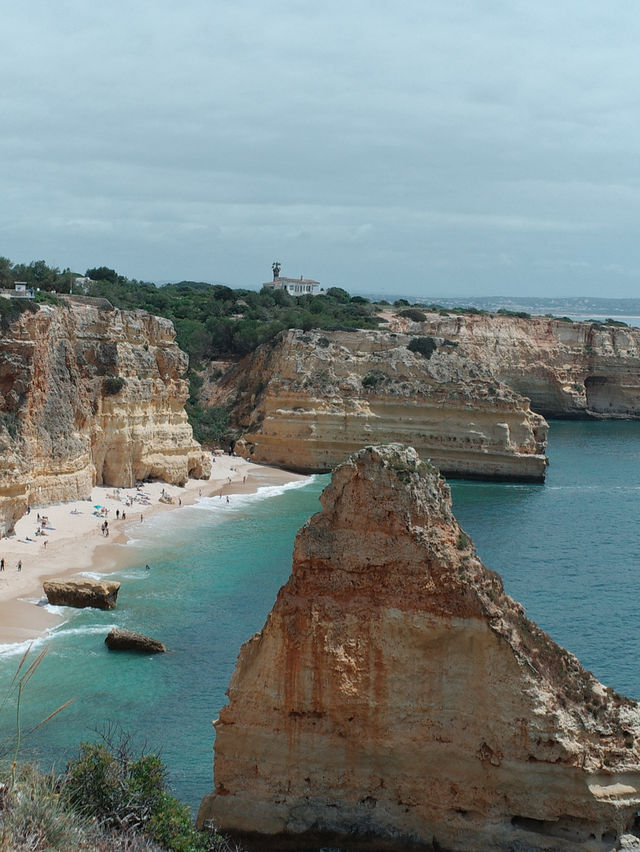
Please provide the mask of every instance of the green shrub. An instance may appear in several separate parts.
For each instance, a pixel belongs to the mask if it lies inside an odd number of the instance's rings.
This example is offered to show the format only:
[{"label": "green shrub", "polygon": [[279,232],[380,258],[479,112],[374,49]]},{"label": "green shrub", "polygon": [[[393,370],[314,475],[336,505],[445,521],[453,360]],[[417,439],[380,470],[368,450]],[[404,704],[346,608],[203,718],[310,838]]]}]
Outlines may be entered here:
[{"label": "green shrub", "polygon": [[362,383],[363,387],[367,389],[372,389],[376,387],[385,381],[386,377],[383,373],[371,373],[362,378]]},{"label": "green shrub", "polygon": [[189,808],[166,791],[166,769],[162,761],[154,754],[142,754],[139,758],[133,759],[130,738],[119,731],[107,731],[102,742],[81,744],[78,757],[68,764],[61,793],[69,807],[86,819],[92,820],[104,829],[136,835],[143,834],[163,848],[177,852],[211,852],[211,850],[229,848],[224,839],[209,831],[198,831],[193,827]]},{"label": "green shrub", "polygon": [[463,550],[467,549],[470,545],[471,541],[467,534],[463,531],[461,529],[457,537],[456,546],[458,550]]},{"label": "green shrub", "polygon": [[3,330],[6,330],[16,318],[25,312],[36,312],[38,308],[34,301],[29,299],[9,298],[0,297],[0,325]]},{"label": "green shrub", "polygon": [[607,318],[604,322],[605,325],[624,327],[629,327],[627,323],[623,321],[612,318]]},{"label": "green shrub", "polygon": [[221,406],[212,406],[201,408],[196,408],[187,403],[187,411],[194,430],[194,436],[200,443],[219,444],[223,442],[228,442],[229,434],[229,411]]},{"label": "green shrub", "polygon": [[45,290],[40,290],[35,293],[35,299],[36,303],[41,304],[47,304],[56,305],[69,304],[62,300],[55,294]]},{"label": "green shrub", "polygon": [[432,356],[433,352],[437,349],[437,345],[435,341],[432,337],[421,337],[417,338],[413,338],[406,347],[411,351],[423,355],[428,360]]},{"label": "green shrub", "polygon": [[125,378],[118,376],[107,376],[104,381],[104,391],[106,395],[115,395],[121,392],[125,385]]},{"label": "green shrub", "polygon": [[502,308],[497,311],[497,314],[501,316],[506,316],[518,318],[531,318],[531,314],[524,311],[514,311]]},{"label": "green shrub", "polygon": [[163,847],[178,852],[207,852],[211,848],[208,835],[198,831],[192,826],[191,816],[189,807],[170,795],[162,794],[154,813],[149,822],[148,833],[153,839]]},{"label": "green shrub", "polygon": [[398,312],[398,316],[406,318],[411,320],[415,322],[421,322],[426,320],[426,314],[422,311],[415,308],[407,308]]},{"label": "green shrub", "polygon": [[20,432],[21,422],[15,411],[6,411],[0,415],[0,426],[3,426],[7,431],[14,441]]}]

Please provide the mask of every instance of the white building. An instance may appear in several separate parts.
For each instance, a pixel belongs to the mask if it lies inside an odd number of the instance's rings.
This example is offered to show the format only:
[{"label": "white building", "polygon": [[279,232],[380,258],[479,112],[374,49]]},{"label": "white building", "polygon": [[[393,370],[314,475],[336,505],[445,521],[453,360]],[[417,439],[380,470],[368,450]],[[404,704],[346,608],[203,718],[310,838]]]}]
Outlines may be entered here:
[{"label": "white building", "polygon": [[263,283],[263,286],[275,290],[286,290],[291,296],[312,295],[322,294],[325,292],[318,281],[301,277],[299,279],[295,279],[283,277],[278,277],[271,281]]},{"label": "white building", "polygon": [[23,298],[34,299],[34,290],[32,287],[28,287],[26,282],[15,282],[14,289],[4,289],[0,291],[0,295],[6,298]]}]

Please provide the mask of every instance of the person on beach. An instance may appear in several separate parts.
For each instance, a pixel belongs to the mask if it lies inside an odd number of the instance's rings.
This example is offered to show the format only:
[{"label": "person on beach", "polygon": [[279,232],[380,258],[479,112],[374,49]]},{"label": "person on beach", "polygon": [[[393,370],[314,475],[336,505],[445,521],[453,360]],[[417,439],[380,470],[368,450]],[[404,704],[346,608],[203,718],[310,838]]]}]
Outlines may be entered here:
[{"label": "person on beach", "polygon": [[17,564],[17,571],[21,571],[22,569],[22,563],[20,559]]},{"label": "person on beach", "polygon": [[226,501],[228,504],[230,501],[230,499],[228,495],[227,494]]},{"label": "person on beach", "polygon": [[140,516],[140,523],[142,523],[144,519],[144,517],[142,513]]},{"label": "person on beach", "polygon": [[118,520],[120,516],[120,512],[118,508],[116,511],[116,519]]},{"label": "person on beach", "polygon": [[122,515],[122,520],[125,520],[126,518],[126,514],[123,510]]},{"label": "person on beach", "polygon": [[46,550],[48,543],[48,542],[46,539],[43,543],[44,550],[45,548]]},{"label": "person on beach", "polygon": [[5,562],[4,558],[1,558],[0,561],[0,571],[4,571],[5,569]]}]

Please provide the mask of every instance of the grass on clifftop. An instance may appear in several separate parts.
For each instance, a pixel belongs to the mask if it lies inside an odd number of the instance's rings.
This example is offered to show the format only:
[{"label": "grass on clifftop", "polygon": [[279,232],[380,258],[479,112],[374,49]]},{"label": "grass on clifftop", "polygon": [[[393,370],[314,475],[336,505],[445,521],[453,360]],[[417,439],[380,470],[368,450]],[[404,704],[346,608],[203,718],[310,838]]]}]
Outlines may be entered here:
[{"label": "grass on clifftop", "polygon": [[[131,737],[115,727],[106,730],[97,742],[81,743],[77,757],[71,760],[62,774],[44,772],[36,766],[19,763],[22,740],[31,732],[23,730],[21,715],[26,689],[49,649],[46,645],[32,660],[28,647],[19,662],[13,677],[0,700],[0,814],[0,851],[5,852],[66,852],[72,850],[91,850],[97,852],[153,852],[164,850],[179,852],[242,852],[211,828],[200,832],[193,827],[190,809],[167,791],[167,768],[156,754],[144,752],[135,756]],[[44,725],[68,707],[70,700],[48,715],[32,731]]]},{"label": "grass on clifftop", "polygon": [[155,754],[132,755],[127,737],[116,740],[81,744],[78,755],[61,775],[44,772],[32,765],[14,765],[0,772],[0,849],[24,852],[66,852],[70,850],[90,850],[97,852],[155,852],[168,849],[177,852],[242,852],[239,848],[213,830],[198,831],[193,826],[189,808],[166,791],[166,767]]}]

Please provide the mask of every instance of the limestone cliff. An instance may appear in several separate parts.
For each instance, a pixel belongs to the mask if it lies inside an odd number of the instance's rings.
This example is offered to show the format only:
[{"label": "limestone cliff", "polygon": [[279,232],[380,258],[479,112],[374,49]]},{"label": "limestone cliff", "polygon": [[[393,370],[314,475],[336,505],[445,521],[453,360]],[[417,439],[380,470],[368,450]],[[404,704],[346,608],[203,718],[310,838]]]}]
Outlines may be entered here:
[{"label": "limestone cliff", "polygon": [[337,469],[321,498],[322,508],[297,534],[291,578],[280,592],[263,629],[243,646],[228,691],[229,701],[215,724],[215,790],[201,805],[199,822],[210,819],[257,850],[315,848],[322,845],[391,850],[613,850],[640,806],[640,706],[605,687],[524,615],[523,608],[506,595],[499,576],[483,567],[470,541],[453,518],[448,486],[413,450],[393,446],[365,448]]},{"label": "limestone cliff", "polygon": [[456,343],[460,353],[482,364],[496,377],[530,399],[532,408],[547,417],[572,418],[640,418],[640,328],[613,326],[590,322],[570,322],[544,317],[521,318],[509,316],[442,316],[429,313],[425,322],[414,323],[396,314],[389,314],[390,328],[414,335],[432,336],[439,344],[446,339]]},{"label": "limestone cliff", "polygon": [[218,388],[218,398],[233,401],[235,423],[244,434],[237,450],[256,460],[303,472],[328,471],[345,459],[348,454],[372,442],[398,441],[413,445],[422,457],[431,459],[446,475],[509,480],[544,481],[546,463],[545,450],[547,427],[544,419],[530,410],[528,402],[495,378],[484,367],[482,360],[461,356],[456,346],[443,343],[427,356],[408,350],[411,336],[377,331],[339,332],[305,332],[292,330],[259,349],[230,372]]},{"label": "limestone cliff", "polygon": [[43,306],[36,313],[24,313],[3,332],[0,353],[0,533],[6,533],[28,506],[88,497],[94,483],[127,487],[149,476],[177,484],[185,482],[188,476],[208,476],[210,461],[195,441],[183,407],[189,391],[185,380],[186,358],[176,344],[172,323],[141,311],[128,312],[71,304],[59,307]]}]

